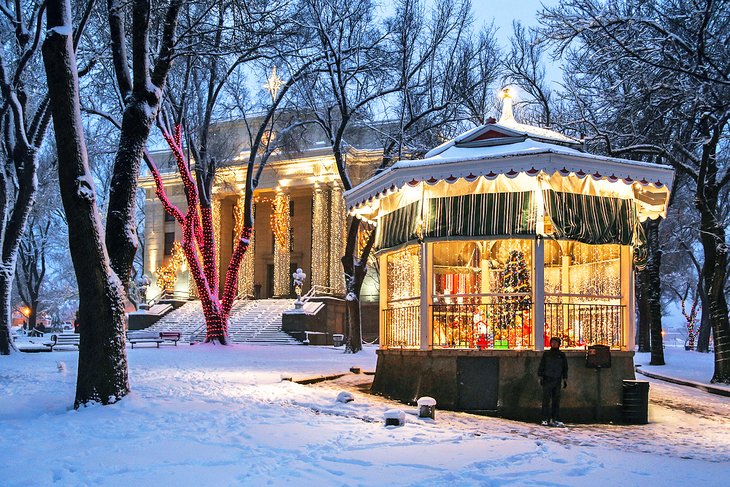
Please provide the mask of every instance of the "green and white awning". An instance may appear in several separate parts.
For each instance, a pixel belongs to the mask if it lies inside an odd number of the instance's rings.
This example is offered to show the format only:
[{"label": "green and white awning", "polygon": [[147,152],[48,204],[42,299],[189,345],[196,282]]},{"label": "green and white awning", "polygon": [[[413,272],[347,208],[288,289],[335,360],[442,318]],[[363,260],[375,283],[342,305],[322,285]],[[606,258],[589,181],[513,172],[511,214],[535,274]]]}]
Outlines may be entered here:
[{"label": "green and white awning", "polygon": [[551,229],[549,233],[539,232],[545,236],[558,239],[573,240],[590,244],[611,244],[630,245],[635,243],[636,228],[639,223],[633,202],[628,199],[587,195],[549,190],[543,190],[541,200],[532,191],[461,195],[450,197],[433,198],[416,201],[380,217],[376,249],[385,249],[420,240],[447,240],[453,238],[523,237],[538,235],[538,219],[544,216],[548,224],[541,227]]}]

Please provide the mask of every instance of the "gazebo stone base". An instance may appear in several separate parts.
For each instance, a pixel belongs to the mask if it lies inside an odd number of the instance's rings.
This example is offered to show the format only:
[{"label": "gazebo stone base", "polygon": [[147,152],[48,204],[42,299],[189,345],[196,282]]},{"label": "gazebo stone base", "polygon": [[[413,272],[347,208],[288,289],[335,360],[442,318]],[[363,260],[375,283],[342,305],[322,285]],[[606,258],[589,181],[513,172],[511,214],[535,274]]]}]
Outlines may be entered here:
[{"label": "gazebo stone base", "polygon": [[[468,350],[411,350],[390,349],[378,351],[377,369],[371,392],[414,405],[419,397],[428,396],[435,398],[440,409],[478,412],[523,421],[540,421],[542,389],[538,382],[537,371],[542,353],[538,351]],[[620,422],[622,418],[621,409],[623,380],[635,378],[633,352],[612,351],[612,367],[603,369],[592,369],[585,366],[586,352],[566,350],[569,372],[568,388],[562,391],[560,420],[572,422]]]}]

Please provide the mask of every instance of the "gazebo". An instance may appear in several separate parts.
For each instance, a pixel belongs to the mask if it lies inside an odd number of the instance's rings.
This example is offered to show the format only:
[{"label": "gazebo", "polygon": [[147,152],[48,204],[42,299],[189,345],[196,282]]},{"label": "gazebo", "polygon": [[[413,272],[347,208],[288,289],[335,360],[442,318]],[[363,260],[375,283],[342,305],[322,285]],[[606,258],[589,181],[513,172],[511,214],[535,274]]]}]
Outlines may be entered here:
[{"label": "gazebo", "polygon": [[[426,395],[435,397],[442,408],[485,411],[520,419],[536,419],[541,399],[535,371],[549,337],[561,337],[571,368],[569,386],[563,402],[566,420],[612,420],[618,418],[622,379],[634,379],[633,360],[635,339],[634,268],[641,264],[644,238],[640,221],[665,217],[673,175],[671,167],[589,154],[580,141],[548,129],[521,124],[513,118],[510,95],[506,92],[502,115],[431,150],[422,160],[403,160],[344,194],[349,213],[376,226],[376,253],[380,275],[380,346],[373,391],[409,402]],[[603,370],[585,368],[587,347],[600,344],[611,349],[612,366]]]}]

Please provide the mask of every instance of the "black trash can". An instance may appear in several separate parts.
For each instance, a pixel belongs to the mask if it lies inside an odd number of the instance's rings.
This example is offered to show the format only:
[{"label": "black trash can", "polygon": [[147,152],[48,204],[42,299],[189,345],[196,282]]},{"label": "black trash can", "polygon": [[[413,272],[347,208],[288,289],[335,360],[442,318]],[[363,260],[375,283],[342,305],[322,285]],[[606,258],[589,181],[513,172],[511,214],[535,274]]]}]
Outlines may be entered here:
[{"label": "black trash can", "polygon": [[649,382],[636,380],[623,380],[623,400],[622,411],[624,422],[628,424],[648,424],[648,410]]}]

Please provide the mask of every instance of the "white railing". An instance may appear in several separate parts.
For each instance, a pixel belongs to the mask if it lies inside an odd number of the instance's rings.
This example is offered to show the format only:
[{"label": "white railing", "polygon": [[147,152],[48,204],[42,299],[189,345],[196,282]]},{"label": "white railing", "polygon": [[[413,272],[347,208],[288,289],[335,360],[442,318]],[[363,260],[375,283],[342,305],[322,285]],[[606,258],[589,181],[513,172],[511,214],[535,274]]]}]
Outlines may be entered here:
[{"label": "white railing", "polygon": [[326,286],[314,285],[306,293],[301,296],[300,301],[304,303],[310,301],[312,298],[320,296],[326,296],[338,300],[343,300],[343,298],[337,297],[334,288]]}]

